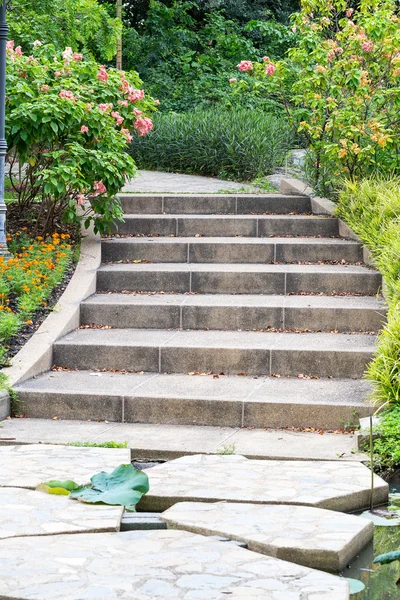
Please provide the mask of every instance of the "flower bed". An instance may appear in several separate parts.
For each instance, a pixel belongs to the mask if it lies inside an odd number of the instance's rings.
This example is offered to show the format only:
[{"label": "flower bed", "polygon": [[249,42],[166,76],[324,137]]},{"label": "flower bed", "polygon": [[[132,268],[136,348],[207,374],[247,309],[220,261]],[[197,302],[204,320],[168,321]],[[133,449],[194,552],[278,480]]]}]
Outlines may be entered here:
[{"label": "flower bed", "polygon": [[0,361],[3,367],[6,362],[12,339],[22,328],[33,324],[33,320],[37,311],[47,307],[47,302],[54,289],[61,283],[73,260],[74,253],[69,234],[65,233],[60,234],[56,233],[44,240],[41,236],[31,238],[24,227],[22,231],[18,231],[7,239],[12,256],[9,260],[5,260],[4,256],[0,256]]}]

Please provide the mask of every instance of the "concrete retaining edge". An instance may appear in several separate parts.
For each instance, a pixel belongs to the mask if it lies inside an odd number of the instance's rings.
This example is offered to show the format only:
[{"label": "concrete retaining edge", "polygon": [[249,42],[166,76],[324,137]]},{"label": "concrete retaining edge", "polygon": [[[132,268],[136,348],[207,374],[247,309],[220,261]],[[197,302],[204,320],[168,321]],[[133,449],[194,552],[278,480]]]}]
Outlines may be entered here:
[{"label": "concrete retaining edge", "polygon": [[[1,370],[8,378],[8,384],[11,388],[26,380],[51,369],[53,356],[53,345],[55,341],[80,326],[80,303],[85,299],[96,292],[96,281],[97,271],[101,263],[101,240],[99,234],[95,234],[92,227],[87,230],[82,229],[82,236],[79,259],[74,273],[64,292],[50,314],[46,318],[39,328],[17,354],[12,358],[10,367],[6,367]],[[10,400],[7,392],[0,392],[0,419],[6,418],[10,413]]]}]

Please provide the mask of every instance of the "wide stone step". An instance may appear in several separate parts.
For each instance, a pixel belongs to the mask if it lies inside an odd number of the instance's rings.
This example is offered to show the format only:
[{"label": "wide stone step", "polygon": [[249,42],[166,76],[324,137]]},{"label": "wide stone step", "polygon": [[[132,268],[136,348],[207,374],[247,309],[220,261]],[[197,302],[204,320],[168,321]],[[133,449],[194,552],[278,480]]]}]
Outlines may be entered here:
[{"label": "wide stone step", "polygon": [[84,371],[53,371],[20,384],[17,389],[19,398],[24,404],[24,414],[28,417],[103,421],[181,425],[206,425],[222,427],[319,427],[327,429],[341,428],[350,423],[358,424],[358,419],[369,414],[370,407],[365,403],[371,386],[365,381],[338,379],[299,379],[264,377],[210,376],[169,375],[152,373],[137,374]]},{"label": "wide stone step", "polygon": [[231,238],[227,237],[215,238],[198,238],[194,237],[180,238],[175,237],[171,238],[157,237],[149,238],[130,237],[106,239],[102,241],[102,262],[130,261],[141,260],[150,262],[229,263],[269,263],[276,262],[281,263],[331,261],[357,262],[362,260],[362,248],[360,244],[354,241],[330,238]]},{"label": "wide stone step", "polygon": [[360,266],[348,265],[296,265],[284,264],[280,265],[248,264],[197,263],[189,264],[169,263],[153,264],[140,263],[136,264],[110,264],[101,266],[97,274],[97,291],[137,291],[185,293],[189,292],[211,294],[296,294],[300,292],[315,294],[322,293],[345,293],[371,295],[377,293],[381,284],[381,275],[374,270]]},{"label": "wide stone step", "polygon": [[166,195],[162,194],[120,194],[119,196],[124,212],[128,214],[227,214],[272,213],[280,214],[291,213],[306,213],[311,212],[311,199],[307,196],[303,196],[275,194],[202,194],[198,195],[192,194],[175,195],[171,194]]},{"label": "wide stone step", "polygon": [[189,237],[199,235],[217,237],[245,236],[251,237],[286,236],[338,236],[338,220],[332,217],[318,216],[292,215],[180,215],[173,216],[160,214],[141,215],[125,215],[123,222],[117,224],[115,231],[123,235],[143,235],[150,236],[155,235],[168,236],[172,235]]},{"label": "wide stone step", "polygon": [[203,372],[260,375],[277,374],[291,376],[301,374],[315,376],[353,378],[362,377],[365,367],[372,358],[375,347],[375,337],[367,334],[295,333],[218,331],[118,329],[77,329],[54,344],[53,360],[56,365],[73,369],[95,369],[162,372],[171,373]]},{"label": "wide stone step", "polygon": [[81,324],[108,325],[114,328],[170,328],[228,330],[245,330],[274,328],[283,329],[302,329],[326,331],[379,331],[385,319],[386,309],[384,303],[375,297],[349,296],[323,296],[227,295],[221,294],[211,295],[161,294],[145,295],[119,294],[95,294],[81,304]]}]

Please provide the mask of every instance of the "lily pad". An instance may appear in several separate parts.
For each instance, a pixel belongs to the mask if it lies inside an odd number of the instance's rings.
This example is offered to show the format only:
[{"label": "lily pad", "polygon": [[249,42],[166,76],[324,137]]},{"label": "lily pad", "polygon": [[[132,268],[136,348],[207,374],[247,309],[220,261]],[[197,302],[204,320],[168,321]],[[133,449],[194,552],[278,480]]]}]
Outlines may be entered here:
[{"label": "lily pad", "polygon": [[397,551],[393,551],[388,553],[382,554],[378,556],[373,560],[374,564],[388,564],[395,561],[400,560],[400,552],[398,549]]},{"label": "lily pad", "polygon": [[139,501],[149,490],[149,483],[147,474],[134,468],[131,464],[119,466],[111,473],[102,472],[91,477],[91,485],[81,487],[71,492],[70,498],[87,503],[102,503],[112,505],[123,505],[129,510],[135,510],[135,506]]},{"label": "lily pad", "polygon": [[387,526],[392,527],[400,525],[400,519],[398,514],[395,512],[393,517],[388,516],[380,515],[374,513],[370,511],[364,511],[360,516],[367,519],[371,520],[376,526]]},{"label": "lily pad", "polygon": [[40,484],[36,487],[36,491],[40,491],[51,494],[60,495],[70,495],[71,492],[80,488],[80,486],[71,480],[51,480]]},{"label": "lily pad", "polygon": [[359,580],[350,578],[343,578],[345,579],[349,582],[350,590],[350,595],[358,594],[358,593],[362,592],[365,588],[365,586],[363,582]]}]

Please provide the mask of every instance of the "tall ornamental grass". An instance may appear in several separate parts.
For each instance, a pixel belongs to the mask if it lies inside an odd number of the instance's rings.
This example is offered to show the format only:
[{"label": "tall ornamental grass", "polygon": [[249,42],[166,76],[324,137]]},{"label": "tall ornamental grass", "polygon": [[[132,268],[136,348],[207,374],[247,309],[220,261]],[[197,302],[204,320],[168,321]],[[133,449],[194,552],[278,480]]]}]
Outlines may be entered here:
[{"label": "tall ornamental grass", "polygon": [[358,183],[348,182],[340,196],[337,212],[358,235],[365,245],[370,249],[377,267],[383,276],[387,291],[388,313],[387,324],[380,334],[377,352],[367,371],[367,377],[374,382],[373,398],[378,405],[384,404],[391,408],[400,407],[400,176],[384,179],[368,179]]},{"label": "tall ornamental grass", "polygon": [[257,110],[239,110],[215,109],[211,110],[198,110],[184,114],[164,113],[157,114],[154,119],[154,130],[144,139],[133,139],[131,146],[131,154],[139,168],[145,169],[195,174],[247,181],[270,174],[274,167],[282,166],[287,150],[291,146],[292,134],[286,120]]}]

